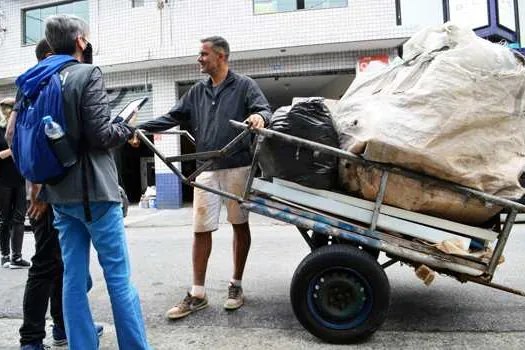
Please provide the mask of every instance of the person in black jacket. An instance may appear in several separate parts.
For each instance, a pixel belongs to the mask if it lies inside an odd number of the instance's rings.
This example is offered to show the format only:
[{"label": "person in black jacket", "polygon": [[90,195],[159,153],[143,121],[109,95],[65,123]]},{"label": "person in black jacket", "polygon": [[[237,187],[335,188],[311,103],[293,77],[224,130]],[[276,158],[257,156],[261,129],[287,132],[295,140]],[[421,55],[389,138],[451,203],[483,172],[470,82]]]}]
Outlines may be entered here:
[{"label": "person in black jacket", "polygon": [[[175,105],[168,113],[156,119],[137,126],[138,128],[151,132],[156,132],[166,130],[184,122],[188,123],[195,138],[197,152],[211,151],[221,149],[240,133],[229,125],[229,120],[246,121],[256,128],[261,128],[268,124],[271,116],[269,104],[254,80],[248,77],[237,74],[229,69],[228,60],[230,50],[227,41],[221,37],[215,36],[201,40],[200,54],[197,60],[200,65],[201,72],[208,74],[209,78],[194,85]],[[195,187],[193,209],[194,214],[193,273],[193,285],[191,290],[183,300],[168,311],[166,315],[168,319],[177,319],[208,306],[204,285],[208,260],[211,252],[212,242],[211,233],[218,229],[220,207],[223,200],[217,195]],[[228,220],[233,226],[233,253],[234,271],[228,287],[228,296],[224,305],[226,310],[236,310],[244,304],[244,297],[241,283],[251,241],[248,219],[248,212],[240,207],[239,203],[233,200],[226,200],[225,204],[228,212]],[[245,138],[243,142],[233,149],[230,157],[217,160],[214,165],[197,177],[196,182],[241,196],[251,167],[250,138]]]},{"label": "person in black jacket", "polygon": [[[26,207],[26,196],[25,181],[18,171],[12,159],[11,151],[8,146],[6,139],[6,127],[15,102],[14,98],[6,98],[0,102],[0,212],[0,237],[1,263],[3,267],[13,269],[28,268],[31,264],[22,258],[22,250],[24,235],[24,226]],[[10,242],[11,244],[11,257],[10,254]]]},{"label": "person in black jacket", "polygon": [[[69,349],[96,350],[99,345],[96,326],[93,320],[87,297],[90,253],[90,244],[94,246],[103,270],[111,302],[119,349],[149,349],[138,293],[130,281],[130,265],[121,209],[116,167],[110,149],[126,142],[133,135],[134,129],[129,125],[110,122],[110,111],[101,70],[92,65],[92,47],[89,41],[89,27],[81,18],[67,15],[56,15],[47,18],[45,24],[46,39],[54,53],[53,57],[38,64],[49,68],[52,62],[72,57],[80,63],[73,64],[59,70],[61,76],[63,105],[67,128],[66,133],[67,139],[78,142],[78,161],[57,184],[44,184],[38,199],[52,205],[55,217],[54,225],[59,232],[59,239],[64,267],[63,292],[63,305],[64,321]],[[19,89],[24,92],[38,87],[45,78],[37,65],[17,79]],[[53,72],[46,68],[45,72]]]}]

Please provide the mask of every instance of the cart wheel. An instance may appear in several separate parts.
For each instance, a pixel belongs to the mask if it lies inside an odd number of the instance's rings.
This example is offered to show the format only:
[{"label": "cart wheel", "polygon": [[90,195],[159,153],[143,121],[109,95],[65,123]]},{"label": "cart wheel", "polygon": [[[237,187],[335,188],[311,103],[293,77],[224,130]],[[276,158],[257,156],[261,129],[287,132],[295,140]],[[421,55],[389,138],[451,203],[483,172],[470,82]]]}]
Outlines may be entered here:
[{"label": "cart wheel", "polygon": [[318,232],[313,231],[311,238],[313,243],[316,248],[321,248],[319,247],[325,246],[329,244],[329,236],[326,235]]},{"label": "cart wheel", "polygon": [[292,306],[297,319],[310,333],[327,342],[340,344],[360,342],[371,336],[384,322],[387,316],[390,302],[390,288],[387,276],[379,264],[367,253],[353,246],[336,244],[322,247],[313,251],[300,263],[293,276],[290,293]]},{"label": "cart wheel", "polygon": [[362,250],[369,254],[370,256],[376,260],[380,259],[379,258],[380,252],[379,250],[367,247],[362,247]]},{"label": "cart wheel", "polygon": [[340,244],[346,244],[351,245],[355,247],[357,247],[361,250],[362,250],[369,254],[376,260],[378,260],[380,253],[380,251],[376,249],[365,246],[356,246],[355,243],[349,241],[344,239],[336,238],[338,239],[333,240],[333,242]]}]

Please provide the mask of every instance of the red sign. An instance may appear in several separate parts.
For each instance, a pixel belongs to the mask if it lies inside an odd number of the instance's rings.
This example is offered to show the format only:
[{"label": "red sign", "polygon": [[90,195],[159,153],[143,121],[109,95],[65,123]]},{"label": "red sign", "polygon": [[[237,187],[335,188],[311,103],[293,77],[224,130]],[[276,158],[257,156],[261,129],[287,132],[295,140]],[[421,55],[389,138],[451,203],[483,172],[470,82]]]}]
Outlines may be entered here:
[{"label": "red sign", "polygon": [[390,59],[388,55],[375,55],[373,56],[366,56],[360,57],[358,66],[359,72],[373,72],[383,68],[390,63]]}]

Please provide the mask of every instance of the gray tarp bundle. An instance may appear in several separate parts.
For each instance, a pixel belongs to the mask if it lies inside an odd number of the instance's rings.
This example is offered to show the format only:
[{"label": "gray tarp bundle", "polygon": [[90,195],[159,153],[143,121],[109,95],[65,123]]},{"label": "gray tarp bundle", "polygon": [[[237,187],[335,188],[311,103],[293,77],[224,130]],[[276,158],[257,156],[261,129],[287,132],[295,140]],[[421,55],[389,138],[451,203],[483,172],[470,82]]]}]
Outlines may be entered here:
[{"label": "gray tarp bundle", "polygon": [[[341,136],[341,148],[371,160],[398,165],[493,194],[518,199],[524,192],[518,181],[525,165],[525,68],[509,48],[478,38],[472,31],[448,23],[438,27],[425,29],[414,36],[404,46],[404,57],[378,73],[358,77],[339,102],[334,117],[335,125]],[[393,176],[386,197],[386,203],[409,209],[470,223],[481,223],[497,212],[498,208],[488,208],[481,203],[403,177]],[[375,195],[379,182],[379,174],[359,167],[347,167],[341,166],[341,180],[348,189],[370,199]]]}]

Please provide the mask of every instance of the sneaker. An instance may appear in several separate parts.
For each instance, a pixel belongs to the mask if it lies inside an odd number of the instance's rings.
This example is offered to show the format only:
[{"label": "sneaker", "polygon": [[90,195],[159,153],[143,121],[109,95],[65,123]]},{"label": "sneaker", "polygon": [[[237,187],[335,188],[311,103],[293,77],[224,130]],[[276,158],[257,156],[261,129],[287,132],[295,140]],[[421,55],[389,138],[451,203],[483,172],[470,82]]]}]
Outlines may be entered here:
[{"label": "sneaker", "polygon": [[10,263],[10,259],[9,256],[2,256],[1,259],[1,266],[5,268],[9,268]]},{"label": "sneaker", "polygon": [[182,318],[188,315],[193,312],[206,308],[208,305],[208,301],[206,295],[202,298],[195,297],[188,293],[187,292],[187,296],[178,304],[166,312],[166,317],[169,319],[177,319]]},{"label": "sneaker", "polygon": [[47,345],[44,344],[40,342],[35,342],[30,344],[22,345],[20,348],[20,350],[50,350],[51,348]]},{"label": "sneaker", "polygon": [[223,307],[227,310],[235,310],[243,306],[244,302],[244,298],[243,291],[241,286],[237,286],[231,283],[230,283],[228,287],[228,298]]},{"label": "sneaker", "polygon": [[[54,325],[52,327],[52,331],[53,345],[56,346],[64,346],[68,344],[66,333],[64,328]],[[98,324],[95,324],[95,325],[97,332],[98,337],[102,337],[104,329],[102,325]]]},{"label": "sneaker", "polygon": [[11,261],[9,265],[9,268],[12,269],[20,269],[29,268],[31,265],[31,263],[22,259],[23,258],[18,258],[16,259]]}]

